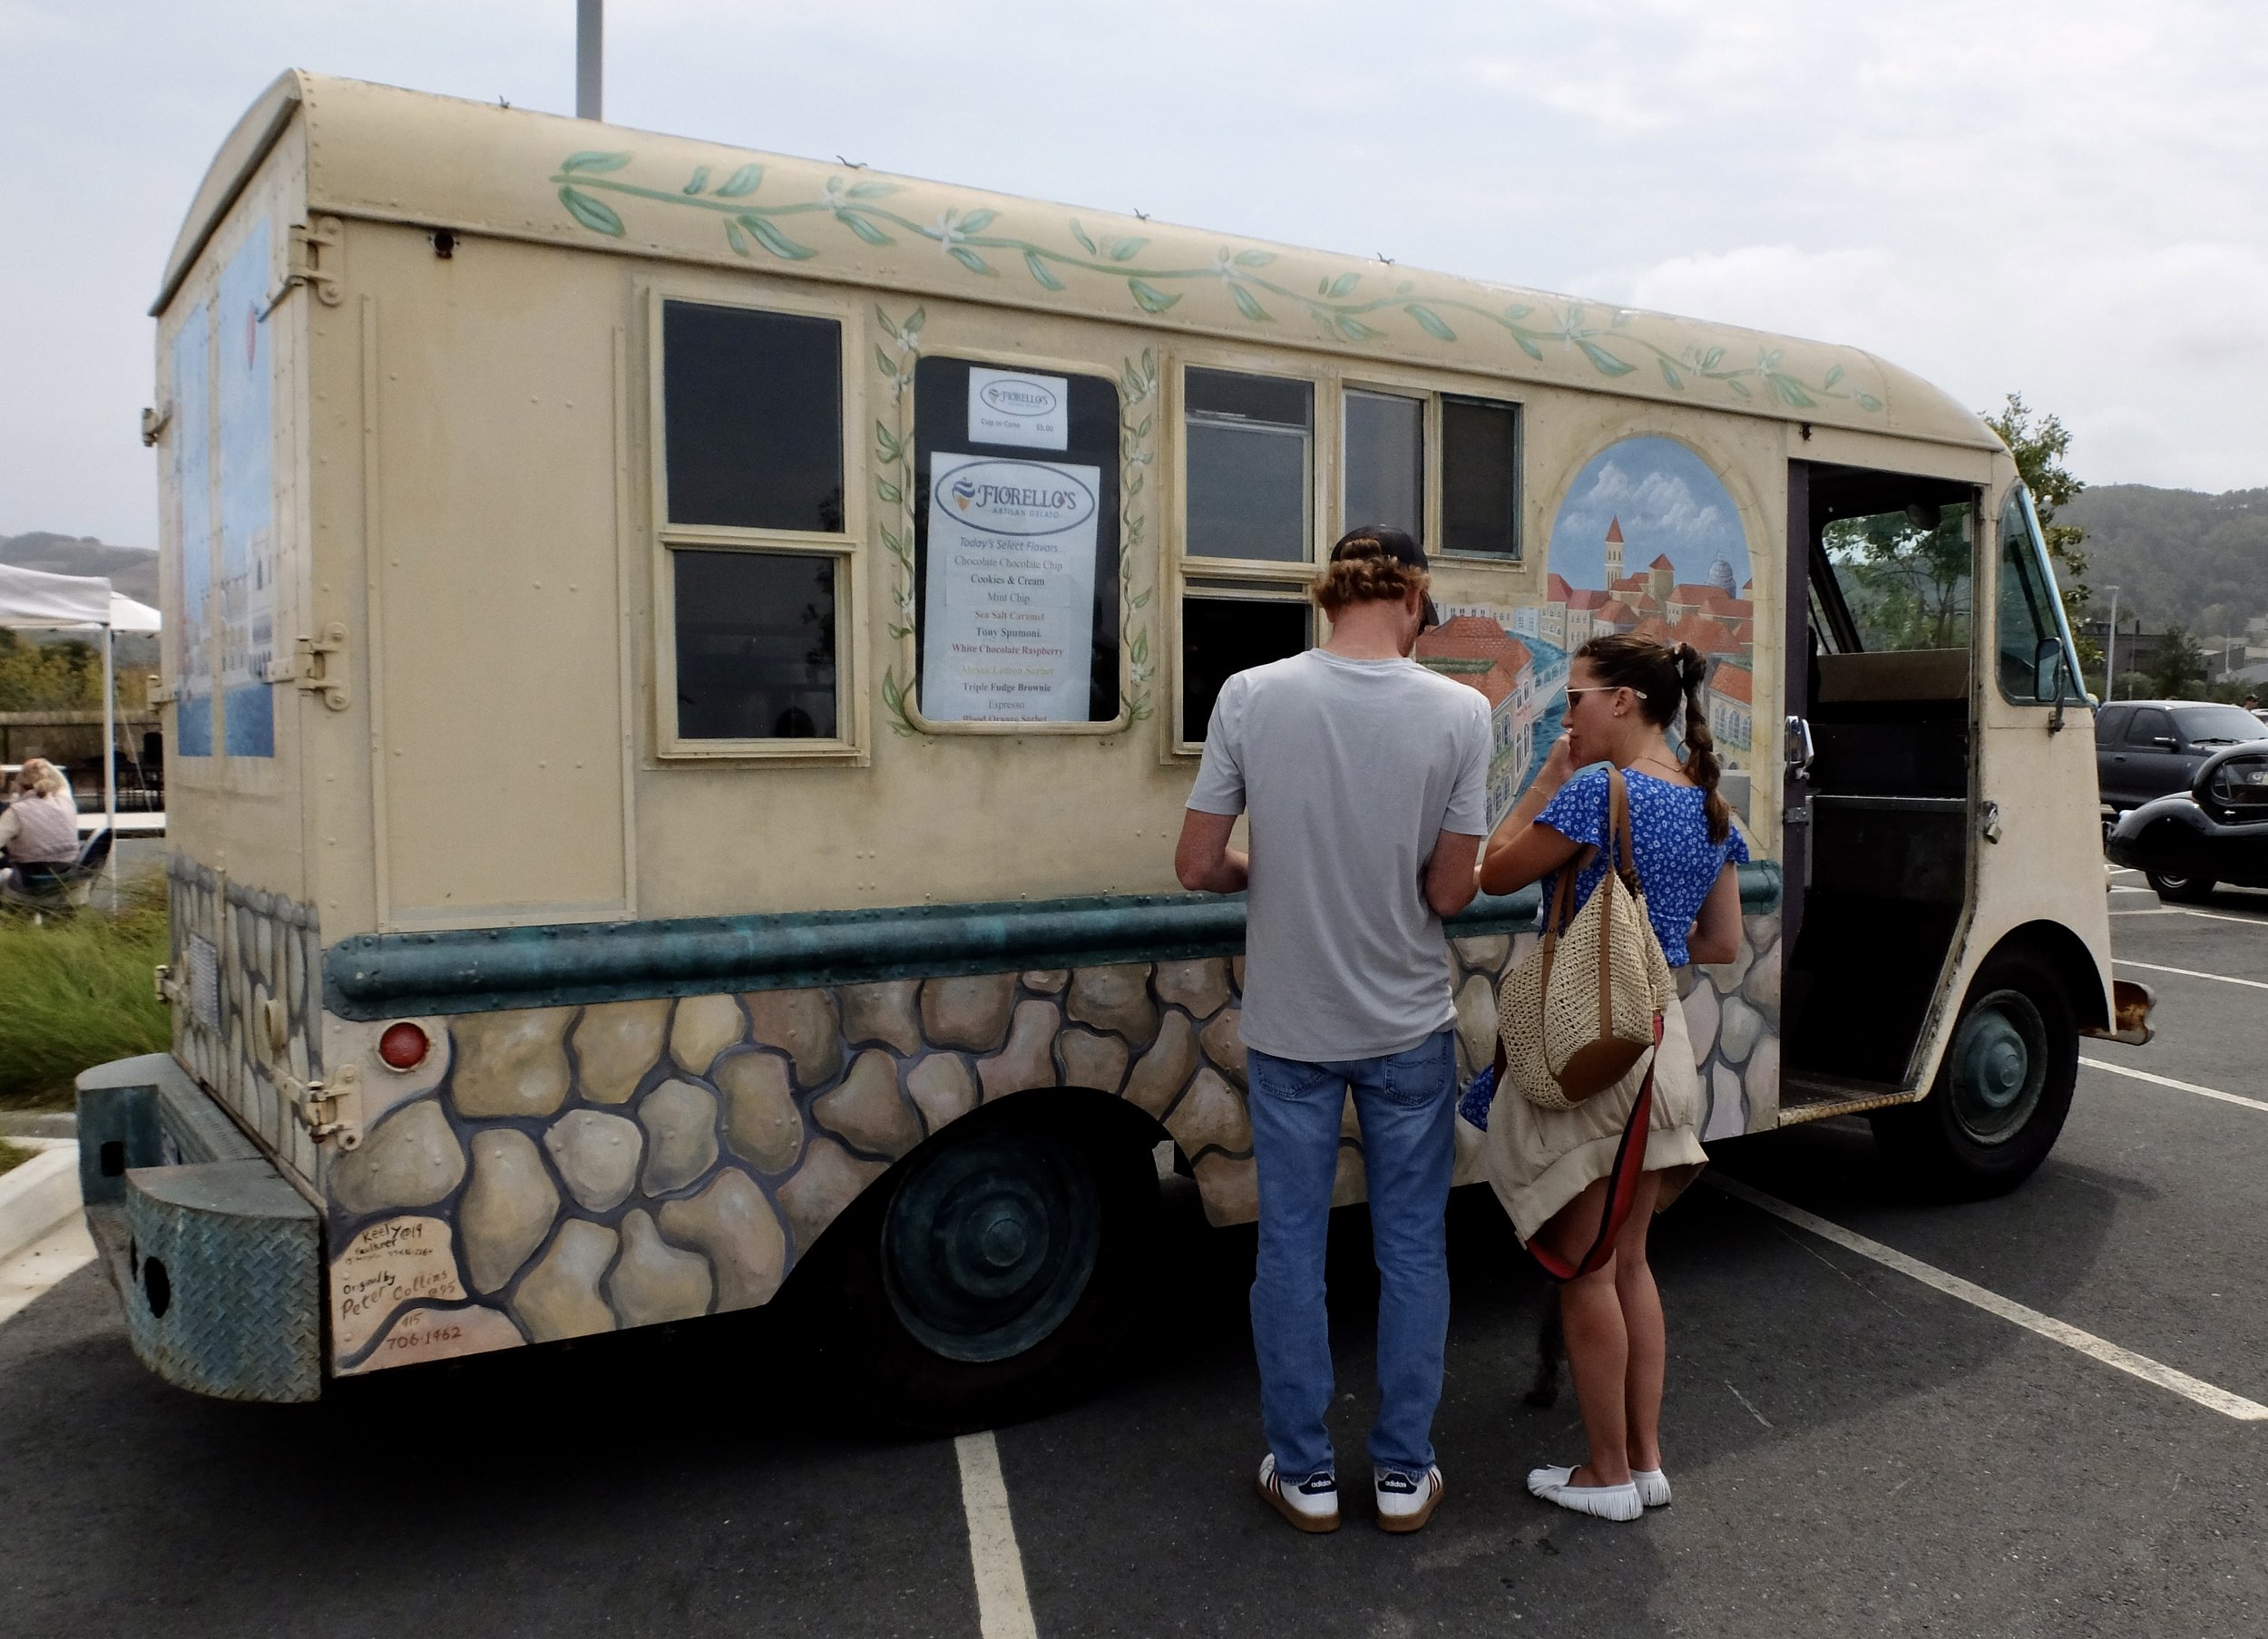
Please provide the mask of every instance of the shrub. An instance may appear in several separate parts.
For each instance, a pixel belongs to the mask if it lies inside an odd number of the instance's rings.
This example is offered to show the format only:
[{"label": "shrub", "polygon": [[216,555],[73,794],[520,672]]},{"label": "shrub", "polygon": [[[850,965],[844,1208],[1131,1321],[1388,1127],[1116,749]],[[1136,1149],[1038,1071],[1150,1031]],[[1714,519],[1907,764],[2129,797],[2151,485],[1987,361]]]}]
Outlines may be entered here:
[{"label": "shrub", "polygon": [[167,911],[163,879],[129,884],[115,912],[107,906],[108,890],[97,888],[94,902],[73,916],[34,923],[27,916],[0,916],[0,1107],[68,1107],[77,1073],[109,1059],[166,1049],[171,1039],[166,1009],[154,996],[152,968],[167,960]]}]

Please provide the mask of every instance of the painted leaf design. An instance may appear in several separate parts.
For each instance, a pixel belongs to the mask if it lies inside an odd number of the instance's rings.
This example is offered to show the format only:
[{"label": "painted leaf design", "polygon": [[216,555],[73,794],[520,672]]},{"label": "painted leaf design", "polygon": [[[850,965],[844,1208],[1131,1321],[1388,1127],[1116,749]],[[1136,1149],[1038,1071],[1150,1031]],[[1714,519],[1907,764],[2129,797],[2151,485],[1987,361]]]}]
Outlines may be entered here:
[{"label": "painted leaf design", "polygon": [[1239,311],[1246,320],[1256,322],[1272,322],[1271,317],[1251,293],[1241,285],[1232,283],[1229,288]]},{"label": "painted leaf design", "polygon": [[1117,239],[1111,242],[1107,252],[1110,260],[1121,262],[1130,259],[1139,252],[1149,242],[1145,237],[1129,237]]},{"label": "painted leaf design", "polygon": [[1424,305],[1413,303],[1406,306],[1405,311],[1428,335],[1438,341],[1450,342],[1456,340],[1454,330],[1436,314]]},{"label": "painted leaf design", "polygon": [[1753,396],[1749,388],[1743,381],[1734,377],[1727,377],[1726,384],[1734,393],[1743,399],[1747,399]]},{"label": "painted leaf design", "polygon": [[849,210],[839,210],[835,212],[836,219],[847,227],[865,242],[874,245],[888,245],[894,242],[891,237],[862,215]]},{"label": "painted leaf design", "polygon": [[1267,266],[1276,259],[1276,253],[1254,249],[1248,249],[1237,253],[1233,259],[1236,265],[1249,268],[1256,268]]},{"label": "painted leaf design", "polygon": [[955,245],[948,248],[948,254],[969,271],[983,275],[991,275],[993,271],[977,253],[964,246]]},{"label": "painted leaf design", "polygon": [[782,259],[799,260],[812,259],[817,252],[791,239],[766,218],[751,214],[743,214],[736,220],[765,249]]},{"label": "painted leaf design", "polygon": [[885,198],[900,190],[899,185],[871,181],[855,183],[846,190],[846,197],[853,200],[868,200]]},{"label": "painted leaf design", "polygon": [[908,317],[904,328],[910,335],[918,335],[925,322],[925,308],[917,307]]},{"label": "painted leaf design", "polygon": [[1636,366],[1619,358],[1597,343],[1577,337],[1576,344],[1597,370],[1608,376],[1618,376],[1633,372]]},{"label": "painted leaf design", "polygon": [[1169,295],[1156,288],[1139,278],[1129,278],[1128,282],[1130,292],[1145,311],[1154,314],[1162,313],[1176,304],[1181,298],[1177,294]]},{"label": "painted leaf design", "polygon": [[877,343],[875,349],[875,356],[878,369],[883,375],[894,378],[896,372],[895,364],[889,354]]},{"label": "painted leaf design", "polygon": [[583,151],[570,155],[561,165],[562,172],[591,174],[613,171],[626,166],[632,157],[630,153],[621,151]]},{"label": "painted leaf design", "polygon": [[1517,321],[1526,317],[1531,310],[1529,306],[1522,304],[1509,306],[1505,310],[1506,320]]},{"label": "painted leaf design", "polygon": [[878,499],[887,504],[898,504],[904,500],[904,491],[897,485],[889,482],[877,480],[876,487]]},{"label": "painted leaf design", "polygon": [[1805,389],[1795,378],[1775,372],[1767,377],[1778,395],[1792,407],[1812,407],[1815,402]]},{"label": "painted leaf design", "polygon": [[737,254],[746,257],[752,255],[746,237],[736,223],[728,221],[724,225],[729,246]]},{"label": "painted leaf design", "polygon": [[1077,219],[1070,219],[1069,222],[1070,229],[1075,240],[1090,255],[1099,254],[1098,245],[1083,228]]},{"label": "painted leaf design", "polygon": [[1337,328],[1347,340],[1359,341],[1377,338],[1382,333],[1354,317],[1341,315],[1336,319]]},{"label": "painted leaf design", "polygon": [[740,166],[725,183],[716,190],[717,196],[722,198],[738,198],[754,192],[761,183],[765,169],[759,162]]},{"label": "painted leaf design", "polygon": [[626,230],[621,217],[610,207],[601,201],[572,187],[562,186],[559,190],[559,197],[562,204],[580,224],[589,229],[613,237],[622,237]]},{"label": "painted leaf design", "polygon": [[1514,337],[1518,346],[1530,359],[1541,362],[1543,355],[1539,346],[1526,334],[1519,334]]},{"label": "painted leaf design", "polygon": [[885,461],[894,462],[899,458],[903,446],[898,435],[889,425],[877,419],[875,425],[876,441]]},{"label": "painted leaf design", "polygon": [[960,230],[968,233],[978,233],[989,227],[998,215],[997,211],[987,209],[972,212],[960,222]]},{"label": "painted leaf design", "polygon": [[1052,272],[1038,251],[1028,249],[1024,253],[1024,259],[1028,270],[1035,281],[1046,289],[1060,290],[1065,288],[1063,282]]},{"label": "painted leaf design", "polygon": [[1661,373],[1667,385],[1674,389],[1682,390],[1685,385],[1681,376],[1667,358],[1657,359]]},{"label": "painted leaf design", "polygon": [[1717,367],[1725,356],[1725,349],[1722,346],[1710,347],[1701,358],[1700,366],[1704,371],[1712,370]]},{"label": "painted leaf design", "polygon": [[1334,299],[1343,298],[1351,294],[1358,286],[1361,276],[1358,272],[1350,271],[1342,273],[1330,280],[1324,293],[1328,297]]},{"label": "painted leaf design", "polygon": [[1838,364],[1829,370],[1823,379],[1823,387],[1826,389],[1832,389],[1841,382],[1845,373],[1844,367]]},{"label": "painted leaf design", "polygon": [[681,191],[688,196],[699,195],[706,189],[710,174],[710,168],[705,165],[697,168],[692,176]]},{"label": "painted leaf design", "polygon": [[1580,327],[1585,317],[1586,308],[1579,303],[1569,308],[1565,320],[1565,328],[1571,331]]},{"label": "painted leaf design", "polygon": [[1870,412],[1878,412],[1883,408],[1882,401],[1870,394],[1860,392],[1854,394],[1854,400],[1860,407]]}]

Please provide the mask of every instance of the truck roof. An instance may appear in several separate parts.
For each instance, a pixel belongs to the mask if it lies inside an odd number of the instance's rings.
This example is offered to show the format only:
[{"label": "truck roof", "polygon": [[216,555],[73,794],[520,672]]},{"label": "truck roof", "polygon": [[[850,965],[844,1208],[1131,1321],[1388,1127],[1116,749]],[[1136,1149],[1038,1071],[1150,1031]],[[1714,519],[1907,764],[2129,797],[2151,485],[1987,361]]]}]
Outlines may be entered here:
[{"label": "truck roof", "polygon": [[296,118],[306,122],[308,210],[670,260],[841,281],[899,298],[961,299],[1505,378],[1993,450],[2000,442],[1976,413],[1927,381],[1861,350],[1100,211],[292,70],[269,86],[224,141],[196,195],[170,256],[152,314],[162,314],[251,174]]}]

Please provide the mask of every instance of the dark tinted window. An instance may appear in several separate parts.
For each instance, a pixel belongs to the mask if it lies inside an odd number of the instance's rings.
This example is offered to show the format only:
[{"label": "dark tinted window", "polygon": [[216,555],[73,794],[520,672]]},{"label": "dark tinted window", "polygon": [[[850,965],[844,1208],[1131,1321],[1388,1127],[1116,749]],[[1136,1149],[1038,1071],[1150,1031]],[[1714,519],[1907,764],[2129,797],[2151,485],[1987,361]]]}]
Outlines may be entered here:
[{"label": "dark tinted window", "polygon": [[1444,396],[1442,414],[1442,549],[1449,552],[1518,557],[1518,414],[1512,405]]},{"label": "dark tinted window", "polygon": [[812,554],[679,549],[674,550],[678,733],[688,739],[838,738],[836,698],[835,557]]},{"label": "dark tinted window", "polygon": [[2131,707],[2120,706],[2107,706],[2098,712],[2096,724],[2096,737],[2099,745],[2116,744],[2122,737],[2131,712]]},{"label": "dark tinted window", "polygon": [[664,303],[663,385],[668,518],[674,523],[833,532],[845,528],[839,325],[831,319],[673,301]]},{"label": "dark tinted window", "polygon": [[1227,678],[1237,672],[1299,653],[1309,645],[1310,610],[1305,603],[1191,596],[1183,600],[1183,740],[1200,743],[1205,739],[1213,707]]},{"label": "dark tinted window", "polygon": [[1185,372],[1187,553],[1191,556],[1303,562],[1309,558],[1313,390],[1310,383],[1194,367]]},{"label": "dark tinted window", "polygon": [[2183,740],[2191,745],[2212,746],[2237,743],[2268,737],[2268,727],[2241,707],[2232,705],[2213,705],[2177,708],[2172,715]]},{"label": "dark tinted window", "polygon": [[2129,745],[2148,746],[2160,737],[2171,737],[2174,732],[2171,718],[2165,711],[2152,707],[2143,707],[2136,710],[2128,727],[2126,739]]},{"label": "dark tinted window", "polygon": [[1425,537],[1423,506],[1425,461],[1422,400],[1349,390],[1344,398],[1344,476],[1342,510],[1346,529],[1372,526],[1402,529],[1422,542]]}]

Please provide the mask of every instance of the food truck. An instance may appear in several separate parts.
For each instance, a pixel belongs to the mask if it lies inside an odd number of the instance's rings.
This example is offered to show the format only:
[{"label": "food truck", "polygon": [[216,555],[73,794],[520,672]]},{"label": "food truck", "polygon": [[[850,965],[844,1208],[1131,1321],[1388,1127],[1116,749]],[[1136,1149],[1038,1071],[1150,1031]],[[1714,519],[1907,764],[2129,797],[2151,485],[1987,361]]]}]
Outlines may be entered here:
[{"label": "food truck", "polygon": [[[1971,410],[1866,353],[1187,228],[294,72],[236,126],[193,200],[157,292],[157,395],[143,425],[162,481],[171,1049],[82,1078],[83,1188],[140,1357],[173,1383],[241,1400],[308,1400],[333,1379],[765,1305],[802,1266],[908,1417],[982,1421],[1072,1391],[1121,1336],[1169,1166],[1224,1225],[1256,1210],[1239,1029],[1242,903],[1177,890],[1172,845],[1221,680],[1319,640],[1306,587],[1327,544],[1354,522],[1403,526],[1428,546],[1444,618],[1416,655],[1491,701],[1492,812],[1507,812],[1557,732],[1569,656],[1593,633],[1637,630],[1702,649],[1726,795],[1750,845],[1739,959],[1683,976],[1713,1140],[1861,1111],[1916,1179],[1966,1193],[2009,1187],[2047,1155],[2068,1107],[2081,1034],[2146,1034],[2146,996],[2111,980],[2089,716],[2041,536],[2008,450]],[[1452,922],[1461,1067],[1488,1062],[1496,980],[1533,935],[1533,893],[1480,902]],[[1363,1196],[1362,1140],[1348,1120],[1337,1199]]]}]

